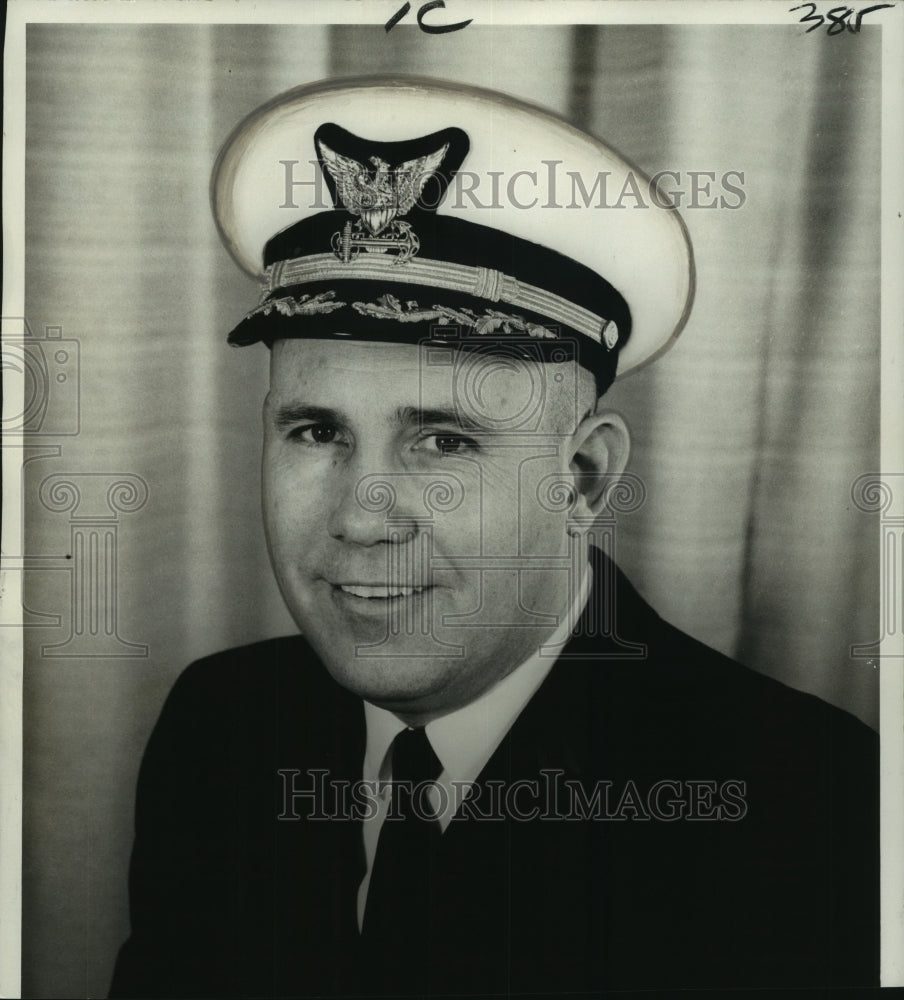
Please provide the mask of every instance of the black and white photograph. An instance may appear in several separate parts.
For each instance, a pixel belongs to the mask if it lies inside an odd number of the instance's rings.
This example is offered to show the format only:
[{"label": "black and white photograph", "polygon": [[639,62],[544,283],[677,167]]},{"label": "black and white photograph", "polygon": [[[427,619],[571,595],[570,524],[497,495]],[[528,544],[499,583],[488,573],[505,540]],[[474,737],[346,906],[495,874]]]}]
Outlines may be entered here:
[{"label": "black and white photograph", "polygon": [[904,434],[901,350],[904,327],[904,9],[890,3],[475,0],[298,2],[231,0],[11,0],[4,44],[3,503],[0,706],[0,995],[14,997],[594,997],[610,992],[904,986],[904,586]]}]

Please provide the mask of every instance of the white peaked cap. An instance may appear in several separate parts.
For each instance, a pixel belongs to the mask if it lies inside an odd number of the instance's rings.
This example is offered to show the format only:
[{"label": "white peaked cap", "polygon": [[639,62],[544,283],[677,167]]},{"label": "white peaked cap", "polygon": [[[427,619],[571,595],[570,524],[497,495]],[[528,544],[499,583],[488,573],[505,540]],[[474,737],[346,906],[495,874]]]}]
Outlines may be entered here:
[{"label": "white peaked cap", "polygon": [[[249,314],[257,322],[273,311],[302,321],[324,296],[285,297],[286,290],[328,293],[330,310],[344,306],[342,288],[382,290],[409,281],[411,298],[427,303],[426,294],[464,293],[465,274],[478,273],[472,292],[482,304],[524,319],[523,329],[547,320],[612,348],[618,378],[661,355],[675,341],[687,318],[693,297],[694,269],[689,235],[677,211],[643,174],[605,144],[549,111],[495,91],[422,78],[370,77],[324,82],[292,89],[259,108],[235,128],[218,156],[211,182],[212,207],[221,239],[240,268],[265,282],[263,304]],[[376,171],[394,142],[403,153],[412,144],[448,129],[464,132],[467,151],[440,204],[427,206],[437,225],[429,258],[423,245],[400,259],[374,245],[420,225],[402,210],[386,230],[362,229],[361,208],[333,196],[327,184],[336,184],[319,160],[331,152],[315,146],[315,133],[328,123],[350,134],[358,154],[337,150],[370,174],[365,183],[377,185]],[[362,251],[345,269],[321,234],[341,228],[331,217],[354,218]],[[603,295],[597,308],[593,275],[603,279],[627,305],[630,333],[620,330],[618,344],[608,342],[616,325]],[[508,239],[488,266],[486,246],[497,246],[496,234]],[[576,266],[560,281],[557,255]],[[327,332],[275,333],[279,336],[332,336]],[[483,257],[475,268],[469,268],[469,247]],[[277,269],[288,255],[291,279]],[[393,324],[409,338],[413,323]],[[268,336],[256,333],[234,342],[245,343]],[[308,233],[295,240],[285,238],[286,231]],[[368,142],[381,154],[368,158]],[[448,219],[470,224],[456,229]]]}]

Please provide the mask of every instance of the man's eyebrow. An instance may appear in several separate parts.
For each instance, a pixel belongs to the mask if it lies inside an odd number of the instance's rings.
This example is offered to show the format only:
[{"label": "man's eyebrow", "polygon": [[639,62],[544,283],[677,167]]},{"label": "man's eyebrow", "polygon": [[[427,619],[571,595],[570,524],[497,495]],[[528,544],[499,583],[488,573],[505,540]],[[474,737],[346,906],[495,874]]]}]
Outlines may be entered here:
[{"label": "man's eyebrow", "polygon": [[488,433],[491,429],[462,414],[456,408],[420,408],[408,406],[401,408],[397,411],[397,419],[400,424],[421,426],[435,424],[452,426],[464,431],[479,433]]},{"label": "man's eyebrow", "polygon": [[304,421],[308,421],[338,425],[343,423],[343,418],[339,412],[331,408],[301,403],[288,403],[277,406],[273,412],[273,422],[278,428],[282,429]]}]

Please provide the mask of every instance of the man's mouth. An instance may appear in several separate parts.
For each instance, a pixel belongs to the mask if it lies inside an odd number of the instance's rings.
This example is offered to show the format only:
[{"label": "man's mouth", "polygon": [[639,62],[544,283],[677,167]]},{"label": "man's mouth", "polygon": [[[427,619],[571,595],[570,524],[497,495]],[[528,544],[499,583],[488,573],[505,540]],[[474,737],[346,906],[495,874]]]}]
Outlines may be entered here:
[{"label": "man's mouth", "polygon": [[387,600],[395,598],[407,598],[421,593],[431,588],[424,586],[378,586],[358,584],[334,584],[335,589],[355,597],[370,600]]}]

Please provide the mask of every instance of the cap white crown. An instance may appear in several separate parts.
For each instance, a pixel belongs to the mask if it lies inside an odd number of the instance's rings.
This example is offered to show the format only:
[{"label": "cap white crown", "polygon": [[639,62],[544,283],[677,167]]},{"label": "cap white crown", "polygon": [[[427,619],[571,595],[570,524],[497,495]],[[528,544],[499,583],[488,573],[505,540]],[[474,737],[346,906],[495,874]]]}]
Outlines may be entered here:
[{"label": "cap white crown", "polygon": [[[690,239],[678,212],[649,198],[649,179],[609,147],[550,112],[498,92],[420,78],[368,77],[301,86],[274,99],[241,122],[226,141],[215,165],[211,183],[212,208],[222,240],[239,266],[254,277],[263,275],[263,247],[277,232],[332,206],[314,147],[314,132],[329,121],[361,137],[380,142],[409,140],[453,125],[467,132],[471,149],[437,213],[496,228],[562,253],[604,277],[625,298],[632,315],[632,333],[618,358],[619,377],[656,358],[671,345],[685,323],[693,299],[694,273]],[[643,198],[617,196],[627,188],[641,190]]]}]

